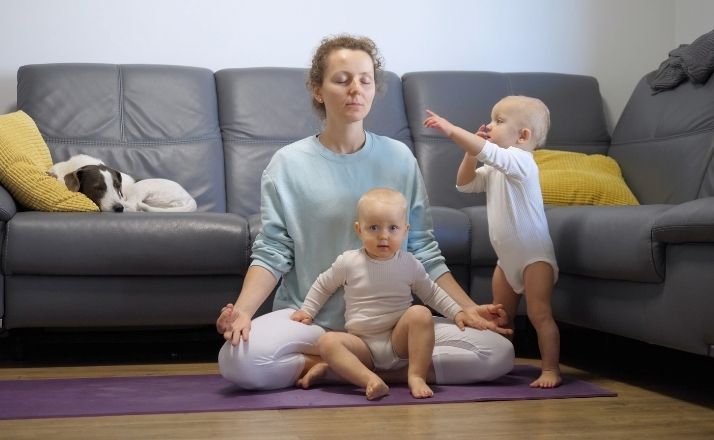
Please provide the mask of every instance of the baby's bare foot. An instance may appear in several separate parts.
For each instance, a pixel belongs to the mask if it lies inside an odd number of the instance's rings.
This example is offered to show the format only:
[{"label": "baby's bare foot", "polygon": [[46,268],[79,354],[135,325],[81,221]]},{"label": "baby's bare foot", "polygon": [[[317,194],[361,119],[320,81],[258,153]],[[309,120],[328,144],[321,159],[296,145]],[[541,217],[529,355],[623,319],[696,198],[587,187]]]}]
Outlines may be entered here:
[{"label": "baby's bare foot", "polygon": [[433,396],[433,392],[432,390],[425,381],[424,378],[416,376],[408,376],[408,384],[411,393],[413,397],[419,399],[424,398],[428,398]]},{"label": "baby's bare foot", "polygon": [[534,381],[530,384],[530,387],[539,388],[553,388],[557,387],[562,383],[562,379],[558,370],[543,370],[539,378]]},{"label": "baby's bare foot", "polygon": [[324,362],[319,362],[311,368],[300,378],[296,382],[296,386],[306,389],[318,382],[320,379],[324,377],[328,370],[328,364]]},{"label": "baby's bare foot", "polygon": [[369,382],[366,387],[366,396],[368,400],[373,400],[378,399],[389,394],[389,388],[386,383],[377,377],[377,378]]}]

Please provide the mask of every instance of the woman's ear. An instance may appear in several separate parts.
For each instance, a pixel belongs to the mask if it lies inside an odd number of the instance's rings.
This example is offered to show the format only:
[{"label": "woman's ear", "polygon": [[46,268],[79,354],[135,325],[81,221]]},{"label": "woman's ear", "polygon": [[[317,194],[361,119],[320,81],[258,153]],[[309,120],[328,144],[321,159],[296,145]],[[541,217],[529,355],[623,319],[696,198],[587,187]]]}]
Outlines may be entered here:
[{"label": "woman's ear", "polygon": [[321,95],[320,88],[315,86],[312,89],[312,94],[314,99],[319,103],[323,103],[323,99]]}]

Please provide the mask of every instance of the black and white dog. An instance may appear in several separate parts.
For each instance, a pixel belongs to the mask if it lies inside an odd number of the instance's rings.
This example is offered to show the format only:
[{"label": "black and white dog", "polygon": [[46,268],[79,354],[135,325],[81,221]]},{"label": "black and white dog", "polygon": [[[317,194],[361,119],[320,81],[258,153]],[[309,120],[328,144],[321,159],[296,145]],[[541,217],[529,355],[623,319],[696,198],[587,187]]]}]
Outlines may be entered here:
[{"label": "black and white dog", "polygon": [[83,193],[99,207],[101,211],[110,212],[123,212],[125,208],[123,193],[135,182],[132,177],[107,166],[99,159],[83,154],[73,156],[66,161],[55,164],[48,170],[48,174],[54,177],[71,191]]},{"label": "black and white dog", "polygon": [[66,161],[57,163],[48,170],[48,174],[54,177],[72,191],[83,193],[95,203],[104,212],[144,211],[149,212],[189,212],[196,211],[197,207],[196,202],[184,188],[176,182],[166,179],[152,179],[136,180],[128,174],[116,170],[107,166],[99,159],[83,154],[73,156]]}]

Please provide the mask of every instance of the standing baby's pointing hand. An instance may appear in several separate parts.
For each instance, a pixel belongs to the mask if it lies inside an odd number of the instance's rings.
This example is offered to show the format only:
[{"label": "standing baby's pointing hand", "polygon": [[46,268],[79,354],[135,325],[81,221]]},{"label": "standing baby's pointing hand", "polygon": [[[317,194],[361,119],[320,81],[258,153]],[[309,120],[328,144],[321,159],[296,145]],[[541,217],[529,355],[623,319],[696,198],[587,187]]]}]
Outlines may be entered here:
[{"label": "standing baby's pointing hand", "polygon": [[424,126],[428,128],[434,128],[440,131],[448,137],[452,137],[451,136],[454,130],[454,126],[447,120],[441,117],[432,111],[427,109],[426,111],[429,116],[423,123]]}]

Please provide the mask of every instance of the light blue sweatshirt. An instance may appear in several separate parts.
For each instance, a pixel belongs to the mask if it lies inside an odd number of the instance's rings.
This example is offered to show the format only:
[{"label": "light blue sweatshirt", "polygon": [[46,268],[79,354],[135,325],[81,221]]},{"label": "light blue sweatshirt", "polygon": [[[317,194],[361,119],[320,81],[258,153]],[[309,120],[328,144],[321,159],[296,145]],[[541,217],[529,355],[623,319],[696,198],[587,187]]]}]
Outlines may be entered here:
[{"label": "light blue sweatshirt", "polygon": [[[336,258],[346,250],[360,248],[362,244],[354,231],[357,203],[362,194],[375,187],[389,187],[402,192],[408,201],[409,235],[403,247],[421,261],[432,280],[448,271],[434,236],[427,195],[415,157],[406,145],[393,139],[366,132],[366,142],[362,149],[352,154],[337,154],[321,145],[316,135],[312,136],[286,146],[277,151],[263,173],[261,184],[261,210],[262,230],[252,246],[252,264],[268,269],[278,280],[282,277],[272,309],[299,308],[310,288],[320,273],[329,268]],[[341,289],[324,305],[314,322],[329,329],[344,330],[344,299]]]}]

